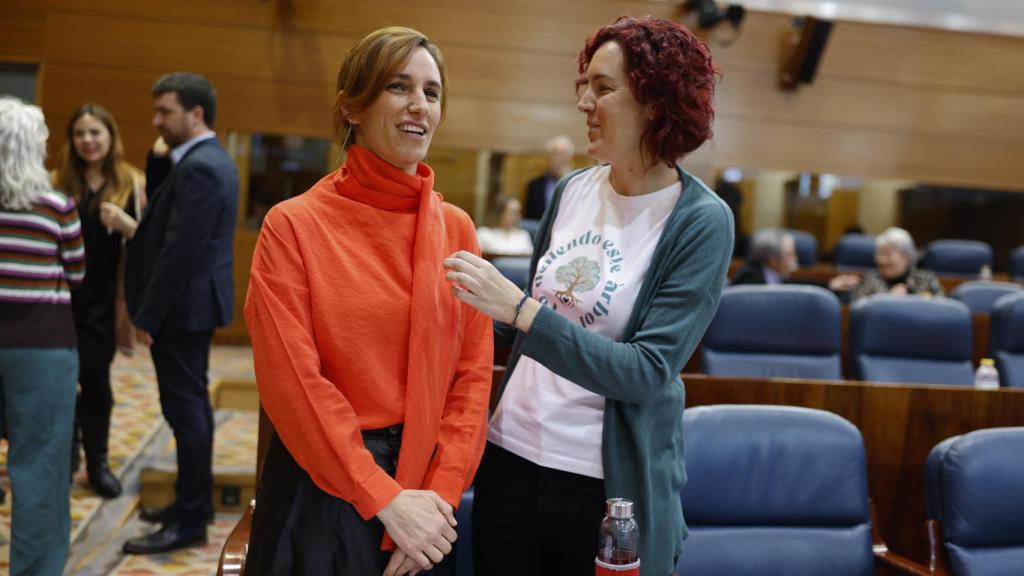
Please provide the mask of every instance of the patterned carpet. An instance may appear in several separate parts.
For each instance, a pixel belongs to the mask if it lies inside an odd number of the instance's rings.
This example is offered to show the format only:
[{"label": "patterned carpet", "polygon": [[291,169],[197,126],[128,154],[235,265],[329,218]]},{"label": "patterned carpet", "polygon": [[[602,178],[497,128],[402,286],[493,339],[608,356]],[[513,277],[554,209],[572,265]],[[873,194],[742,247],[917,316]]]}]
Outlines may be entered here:
[{"label": "patterned carpet", "polygon": [[[142,452],[164,424],[160,411],[157,389],[151,361],[147,351],[141,350],[132,359],[119,355],[112,366],[112,382],[115,400],[109,445],[111,469],[125,482],[124,471]],[[215,572],[220,549],[238,517],[229,515],[223,518],[219,515],[216,523],[208,528],[208,546],[164,555],[124,558],[112,573],[125,575],[160,574],[211,574]],[[255,466],[255,447],[258,419],[254,413],[234,412],[217,431],[215,442],[215,466]],[[87,487],[84,471],[79,471],[72,489],[71,502],[72,526],[71,542],[75,545],[83,531],[105,502]],[[251,349],[240,347],[215,347],[211,354],[211,378],[253,378]],[[8,493],[5,503],[0,508],[0,576],[8,573],[11,508],[11,493],[6,471],[6,441],[0,443],[0,484]]]},{"label": "patterned carpet", "polygon": [[132,576],[169,575],[208,576],[216,573],[220,555],[224,543],[237,522],[237,518],[218,518],[207,530],[208,542],[207,546],[184,549],[165,554],[146,556],[127,556],[110,572],[111,576]]}]

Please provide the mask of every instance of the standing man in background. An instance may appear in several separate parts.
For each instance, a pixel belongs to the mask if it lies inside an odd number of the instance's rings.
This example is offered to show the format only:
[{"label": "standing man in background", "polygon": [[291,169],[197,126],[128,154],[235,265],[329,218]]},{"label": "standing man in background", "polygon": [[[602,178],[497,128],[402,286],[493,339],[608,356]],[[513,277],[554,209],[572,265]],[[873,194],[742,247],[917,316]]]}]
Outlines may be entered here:
[{"label": "standing man in background", "polygon": [[527,187],[526,207],[523,217],[527,219],[539,220],[549,204],[558,181],[572,169],[572,160],[574,153],[574,146],[572,141],[568,136],[560,135],[548,140],[545,144],[549,165],[548,170],[542,175],[530,181]]},{"label": "standing man in background", "polygon": [[216,92],[204,76],[183,71],[161,77],[153,87],[154,111],[153,124],[160,134],[147,160],[147,190],[149,201],[134,237],[128,244],[125,279],[127,304],[141,342],[150,346],[157,377],[163,415],[173,430],[177,446],[178,479],[175,486],[176,502],[167,509],[142,515],[143,519],[163,523],[159,531],[124,543],[125,554],[157,553],[206,543],[206,520],[212,513],[212,467],[213,415],[208,395],[207,369],[213,329],[230,323],[233,306],[233,241],[238,199],[238,177],[235,165],[211,131],[216,113]]}]

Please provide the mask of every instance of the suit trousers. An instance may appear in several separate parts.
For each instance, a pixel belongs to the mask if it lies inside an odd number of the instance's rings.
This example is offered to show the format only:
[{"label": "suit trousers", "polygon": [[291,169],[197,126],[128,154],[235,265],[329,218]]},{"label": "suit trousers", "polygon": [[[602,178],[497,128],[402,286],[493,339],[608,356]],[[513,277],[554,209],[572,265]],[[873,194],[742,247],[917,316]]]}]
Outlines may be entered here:
[{"label": "suit trousers", "polygon": [[11,482],[12,514],[10,557],[10,575],[59,576],[63,572],[68,554],[70,533],[69,458],[74,418],[76,380],[78,375],[78,359],[76,351],[70,348],[0,348],[0,429],[6,429],[9,440],[7,467]]},{"label": "suit trousers", "polygon": [[177,448],[178,477],[175,486],[176,500],[172,508],[172,518],[190,529],[205,528],[206,520],[212,509],[212,457],[214,422],[208,391],[208,366],[212,332],[178,332],[162,331],[155,335],[151,351],[157,377],[162,412],[173,432]]}]

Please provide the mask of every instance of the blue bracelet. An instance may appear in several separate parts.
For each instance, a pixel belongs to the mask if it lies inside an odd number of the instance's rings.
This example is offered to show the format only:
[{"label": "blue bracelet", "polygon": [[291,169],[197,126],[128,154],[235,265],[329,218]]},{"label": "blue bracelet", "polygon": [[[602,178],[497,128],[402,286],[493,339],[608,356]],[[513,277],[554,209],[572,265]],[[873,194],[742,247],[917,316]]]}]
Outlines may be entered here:
[{"label": "blue bracelet", "polygon": [[513,328],[517,328],[516,322],[524,304],[529,297],[529,292],[524,289],[524,294],[520,301],[515,307],[515,314],[513,319],[510,324]]}]

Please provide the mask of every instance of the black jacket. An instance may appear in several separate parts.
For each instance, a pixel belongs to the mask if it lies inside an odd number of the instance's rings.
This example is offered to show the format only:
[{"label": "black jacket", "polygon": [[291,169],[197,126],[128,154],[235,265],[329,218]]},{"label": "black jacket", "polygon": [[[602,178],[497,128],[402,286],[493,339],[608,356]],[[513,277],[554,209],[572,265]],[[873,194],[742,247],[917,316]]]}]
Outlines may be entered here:
[{"label": "black jacket", "polygon": [[238,174],[234,163],[214,137],[199,143],[188,152],[177,165],[171,165],[170,158],[149,157],[147,164],[147,189],[149,201],[134,237],[128,244],[125,278],[126,299],[130,314],[136,326],[152,334],[166,330],[180,332],[210,331],[231,322],[234,299],[233,274],[233,245],[238,199]]}]

